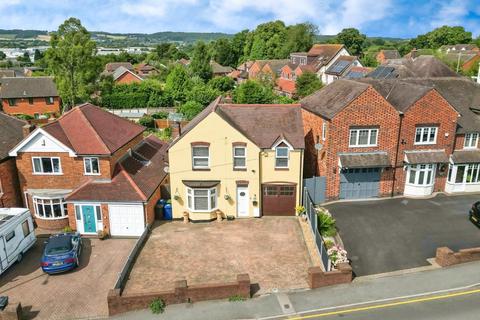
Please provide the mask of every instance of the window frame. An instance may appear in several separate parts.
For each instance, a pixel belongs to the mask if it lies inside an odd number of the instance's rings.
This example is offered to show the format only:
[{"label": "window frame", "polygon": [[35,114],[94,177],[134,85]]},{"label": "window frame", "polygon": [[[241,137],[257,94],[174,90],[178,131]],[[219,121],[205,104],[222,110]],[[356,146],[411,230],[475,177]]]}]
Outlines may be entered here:
[{"label": "window frame", "polygon": [[[424,187],[430,187],[435,184],[435,180],[436,164],[414,164],[408,166],[408,175],[406,180],[406,184],[411,186]],[[420,177],[421,175],[424,182],[430,180],[430,183],[425,183],[419,184]],[[412,177],[412,173],[414,173],[413,176],[413,182],[411,182]]]},{"label": "window frame", "polygon": [[[98,176],[101,175],[100,164],[99,158],[97,157],[85,157],[83,158],[84,168],[84,175]],[[96,160],[97,164],[97,173],[93,172],[93,164],[92,160]],[[92,172],[87,172],[87,162],[91,163],[90,164],[90,168]]]},{"label": "window frame", "polygon": [[33,97],[29,97],[28,100],[29,105],[33,105],[34,103],[34,98]]},{"label": "window frame", "polygon": [[[415,128],[414,145],[435,145],[437,142],[438,133],[439,129],[438,126],[418,126]],[[434,140],[430,142],[431,131],[433,130],[435,131]],[[423,139],[425,132],[423,131],[427,131],[427,141],[423,141]],[[420,141],[417,141],[417,137],[420,129]]]},{"label": "window frame", "polygon": [[[478,141],[479,135],[476,131],[475,133],[466,133],[464,137],[464,143],[463,148],[466,149],[476,149],[478,145]],[[467,146],[467,142],[468,140],[468,144]]]},{"label": "window frame", "polygon": [[[289,167],[289,162],[290,148],[287,146],[276,146],[275,149],[275,168],[278,169],[288,169]],[[278,153],[280,149],[286,149],[287,151],[287,152],[286,156],[279,156]],[[286,166],[279,166],[277,161],[281,159],[286,159]]]},{"label": "window frame", "polygon": [[[187,201],[187,208],[192,212],[212,212],[218,208],[218,194],[217,187],[207,188],[196,188],[186,187]],[[207,194],[204,196],[197,196],[207,199],[207,209],[195,209],[195,191],[207,191]],[[212,203],[212,199],[214,199],[214,203]]]},{"label": "window frame", "polygon": [[[233,155],[233,168],[236,169],[246,169],[247,167],[247,150],[246,146],[242,145],[234,145],[232,149]],[[238,166],[235,164],[235,160],[237,159],[243,159],[244,161],[244,165],[242,166]],[[235,153],[236,149],[243,149],[244,151],[244,155],[242,156],[237,156]]]},{"label": "window frame", "polygon": [[12,230],[12,231],[6,234],[5,237],[5,241],[8,242],[12,240],[14,237],[15,239],[15,230]]},{"label": "window frame", "polygon": [[[48,157],[34,156],[36,157],[32,157],[32,173],[35,175],[63,175],[61,161],[60,157]],[[52,168],[52,172],[44,172],[43,163],[42,164],[42,159],[50,159],[51,164]],[[53,159],[59,160],[58,161],[58,165],[59,171],[57,172],[53,171],[54,166],[53,163]],[[41,171],[36,171],[35,162],[35,160],[39,160]]]},{"label": "window frame", "polygon": [[[374,147],[378,146],[378,144],[379,128],[373,127],[367,127],[363,128],[350,128],[349,130],[349,134],[348,138],[349,148],[359,148]],[[360,144],[360,132],[363,131],[367,131],[367,144]],[[372,136],[372,132],[375,132],[375,142],[373,145],[371,142]],[[352,135],[355,131],[355,144],[352,144]]]},{"label": "window frame", "polygon": [[53,105],[54,103],[54,97],[50,96],[49,97],[45,97],[45,103],[48,105]]},{"label": "window frame", "polygon": [[8,105],[11,107],[16,106],[16,98],[8,98]]},{"label": "window frame", "polygon": [[[210,168],[210,146],[206,144],[200,144],[196,145],[192,145],[191,147],[192,163],[192,168],[197,170],[208,169]],[[194,153],[194,149],[197,148],[207,148],[208,155],[206,156],[195,156]],[[207,165],[205,166],[201,166],[195,165],[195,159],[206,159],[207,161]]]},{"label": "window frame", "polygon": [[[34,210],[35,217],[44,220],[58,220],[68,218],[68,211],[66,208],[66,202],[63,197],[55,198],[49,197],[33,196],[32,199]],[[54,205],[59,205],[61,212],[61,217],[54,217]],[[45,213],[46,212],[45,207],[50,206],[51,217],[47,217]],[[39,205],[43,206],[42,207],[42,214],[39,213]],[[54,201],[59,201],[55,204]]]}]

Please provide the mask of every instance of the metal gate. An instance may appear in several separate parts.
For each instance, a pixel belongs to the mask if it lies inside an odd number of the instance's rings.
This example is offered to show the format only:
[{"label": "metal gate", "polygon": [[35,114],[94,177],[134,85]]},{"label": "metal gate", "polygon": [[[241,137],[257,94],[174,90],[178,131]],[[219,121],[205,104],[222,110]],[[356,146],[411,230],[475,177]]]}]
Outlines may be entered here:
[{"label": "metal gate", "polygon": [[325,201],[326,191],[326,177],[322,177],[316,176],[317,177],[313,177],[305,179],[304,180],[304,186],[308,191],[314,204],[319,204],[324,202]]},{"label": "metal gate", "polygon": [[377,197],[379,193],[379,185],[381,168],[357,168],[355,169],[342,169],[340,176],[340,199],[361,199]]}]

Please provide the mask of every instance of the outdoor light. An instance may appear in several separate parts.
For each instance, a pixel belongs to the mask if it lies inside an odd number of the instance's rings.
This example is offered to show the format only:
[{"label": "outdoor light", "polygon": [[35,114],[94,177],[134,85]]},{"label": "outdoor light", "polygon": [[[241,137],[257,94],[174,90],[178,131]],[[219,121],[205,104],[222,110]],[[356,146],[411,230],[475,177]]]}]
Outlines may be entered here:
[{"label": "outdoor light", "polygon": [[180,195],[178,191],[178,189],[177,187],[174,195],[174,199],[176,200],[180,199]]},{"label": "outdoor light", "polygon": [[258,203],[257,199],[256,194],[254,194],[252,200],[253,205],[256,206],[258,205]]}]

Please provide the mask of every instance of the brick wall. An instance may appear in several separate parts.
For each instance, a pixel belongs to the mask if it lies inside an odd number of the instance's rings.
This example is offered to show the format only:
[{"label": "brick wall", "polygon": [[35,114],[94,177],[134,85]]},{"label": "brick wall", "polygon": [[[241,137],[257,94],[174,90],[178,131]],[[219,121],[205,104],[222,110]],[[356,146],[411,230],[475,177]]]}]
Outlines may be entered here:
[{"label": "brick wall", "polygon": [[16,163],[15,158],[8,158],[0,163],[0,207],[21,207],[23,202],[22,199],[18,177]]},{"label": "brick wall", "polygon": [[449,247],[441,247],[437,248],[435,260],[440,266],[444,267],[462,263],[480,260],[480,247],[460,250],[457,252],[452,251]]},{"label": "brick wall", "polygon": [[[327,175],[326,158],[328,150],[328,144],[329,138],[328,133],[329,121],[302,108],[302,118],[304,126],[305,144],[305,158],[304,177],[323,176]],[[326,123],[326,140],[322,140],[323,123]],[[318,150],[314,147],[317,142],[323,145],[323,149]]]},{"label": "brick wall", "polygon": [[248,274],[238,274],[236,282],[201,285],[188,286],[187,281],[183,280],[176,281],[174,290],[155,292],[140,294],[122,294],[121,289],[113,289],[109,291],[107,298],[109,313],[110,316],[134,310],[146,309],[153,299],[162,299],[167,304],[171,304],[228,298],[234,296],[240,296],[246,298],[250,298],[250,279]]},{"label": "brick wall", "polygon": [[128,72],[126,72],[116,80],[115,81],[116,84],[128,84],[135,83],[139,83],[143,80],[141,80],[130,73]]},{"label": "brick wall", "polygon": [[56,115],[60,114],[60,98],[55,96],[53,104],[47,104],[44,97],[39,98],[33,98],[33,104],[30,104],[29,98],[19,98],[15,99],[16,103],[15,106],[10,106],[7,99],[2,99],[2,105],[4,113],[13,114],[25,114],[29,115],[33,117],[36,113],[41,115],[45,113],[55,113]]},{"label": "brick wall", "polygon": [[160,199],[161,198],[160,185],[154,192],[150,198],[145,206],[146,221],[148,225],[154,224],[153,223],[155,219],[155,207],[157,203]]},{"label": "brick wall", "polygon": [[[406,176],[407,171],[403,170],[404,151],[409,150],[440,150],[444,149],[448,156],[453,151],[455,140],[456,123],[458,116],[457,112],[451,106],[436,90],[432,90],[425,95],[411,106],[404,114],[401,131],[398,157],[396,167],[396,171],[395,194],[402,194],[404,189]],[[424,124],[429,124],[438,126],[437,139],[436,144],[430,145],[414,145],[416,126]],[[441,165],[437,167],[434,191],[443,191],[445,186],[447,169],[447,165]]]},{"label": "brick wall", "polygon": [[[339,195],[340,183],[340,174],[338,166],[338,154],[349,152],[367,152],[386,151],[393,166],[399,125],[399,115],[396,109],[389,103],[376,91],[370,86],[332,119],[328,128],[328,142],[326,146],[326,161],[324,165],[328,170],[326,175],[327,179],[327,199],[332,200],[337,199]],[[376,147],[367,147],[361,148],[357,147],[349,148],[349,131],[352,126],[379,127],[378,138],[378,142]],[[380,194],[388,194],[391,190],[392,185],[391,172],[383,169],[380,184]]]},{"label": "brick wall", "polygon": [[385,56],[383,51],[381,51],[376,55],[376,59],[379,64],[383,64],[386,61]]},{"label": "brick wall", "polygon": [[308,270],[308,274],[307,281],[311,289],[319,288],[321,287],[339,284],[346,283],[351,283],[353,274],[351,266],[347,263],[338,263],[338,270],[328,271],[330,272],[325,272],[319,267],[310,267]]}]

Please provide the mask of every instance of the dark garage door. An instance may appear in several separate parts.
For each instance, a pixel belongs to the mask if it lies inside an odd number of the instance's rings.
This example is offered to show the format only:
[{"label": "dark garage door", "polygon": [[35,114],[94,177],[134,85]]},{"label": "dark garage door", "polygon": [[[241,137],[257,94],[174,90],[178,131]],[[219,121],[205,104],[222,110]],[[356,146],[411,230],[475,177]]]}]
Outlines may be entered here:
[{"label": "dark garage door", "polygon": [[377,197],[379,193],[379,185],[381,168],[358,168],[356,169],[342,169],[340,177],[340,199],[361,199]]},{"label": "dark garage door", "polygon": [[262,185],[263,191],[263,215],[267,215],[286,216],[295,215],[296,193],[296,186],[292,185]]}]

